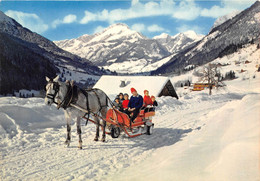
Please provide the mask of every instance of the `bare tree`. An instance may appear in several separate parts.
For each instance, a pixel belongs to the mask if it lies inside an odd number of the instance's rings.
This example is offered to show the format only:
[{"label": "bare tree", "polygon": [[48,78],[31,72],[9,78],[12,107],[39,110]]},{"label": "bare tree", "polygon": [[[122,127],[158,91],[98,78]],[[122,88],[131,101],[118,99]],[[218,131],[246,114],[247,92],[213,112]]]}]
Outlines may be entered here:
[{"label": "bare tree", "polygon": [[209,95],[213,94],[212,93],[213,86],[217,87],[223,87],[225,85],[222,81],[222,77],[218,67],[216,64],[209,64],[205,66],[204,66],[200,73],[201,73],[200,81],[202,82],[206,82],[208,85],[209,91]]}]

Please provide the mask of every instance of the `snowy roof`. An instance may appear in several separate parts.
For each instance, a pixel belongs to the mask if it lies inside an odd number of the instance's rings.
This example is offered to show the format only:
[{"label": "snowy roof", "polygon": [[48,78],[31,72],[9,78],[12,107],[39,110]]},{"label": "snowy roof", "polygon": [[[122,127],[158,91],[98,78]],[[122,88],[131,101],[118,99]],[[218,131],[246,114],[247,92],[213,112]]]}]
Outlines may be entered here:
[{"label": "snowy roof", "polygon": [[[159,96],[160,93],[169,79],[168,77],[158,76],[113,76],[103,75],[99,80],[94,87],[94,88],[98,88],[102,90],[107,94],[109,95],[114,94],[119,94],[120,92],[124,93],[128,93],[130,95],[131,91],[130,90],[132,87],[136,89],[139,94],[142,95],[144,94],[144,90],[148,90],[150,95]],[[121,83],[121,81],[125,81],[126,85],[125,87],[120,87]]]}]

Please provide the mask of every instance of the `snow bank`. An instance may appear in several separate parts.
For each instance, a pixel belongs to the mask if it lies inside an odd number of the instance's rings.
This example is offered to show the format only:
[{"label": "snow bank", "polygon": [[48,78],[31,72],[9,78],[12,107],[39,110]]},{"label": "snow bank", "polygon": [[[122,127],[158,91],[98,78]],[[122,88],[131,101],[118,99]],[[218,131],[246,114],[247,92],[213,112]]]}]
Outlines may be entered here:
[{"label": "snow bank", "polygon": [[32,98],[26,99],[11,97],[13,98],[3,97],[0,100],[1,104],[0,105],[0,138],[6,138],[4,137],[12,138],[19,133],[38,133],[42,131],[46,128],[61,127],[64,123],[63,115],[63,111],[59,110],[59,111],[55,108],[44,105],[44,100],[41,98]]},{"label": "snow bank", "polygon": [[260,94],[252,94],[244,97],[241,101],[237,100],[228,103],[220,109],[212,111],[204,118],[208,120],[205,127],[198,131],[191,133],[188,138],[174,145],[156,150],[149,159],[142,163],[124,171],[118,178],[128,178],[120,180],[199,180],[197,181],[206,180],[237,180],[259,180],[259,140],[260,136],[259,132],[260,108]]}]

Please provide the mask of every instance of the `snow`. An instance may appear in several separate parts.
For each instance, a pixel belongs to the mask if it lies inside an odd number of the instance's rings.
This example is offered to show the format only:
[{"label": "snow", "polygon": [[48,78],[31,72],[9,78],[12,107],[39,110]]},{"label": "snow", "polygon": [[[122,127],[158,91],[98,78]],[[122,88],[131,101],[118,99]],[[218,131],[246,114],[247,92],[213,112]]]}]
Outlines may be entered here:
[{"label": "snow", "polygon": [[[153,135],[144,135],[134,138],[129,138],[123,134],[117,139],[112,139],[108,134],[106,143],[93,141],[95,134],[95,126],[90,123],[86,126],[83,120],[82,125],[83,150],[77,150],[78,139],[76,132],[76,125],[72,121],[72,142],[69,148],[65,147],[63,143],[66,135],[65,120],[62,110],[57,110],[55,106],[48,107],[44,103],[44,98],[28,98],[0,97],[0,180],[120,180],[146,180],[165,181],[171,180],[214,181],[225,180],[232,181],[259,180],[260,170],[259,171],[260,115],[260,72],[256,72],[259,61],[260,52],[255,45],[249,45],[234,54],[214,60],[215,63],[229,64],[220,68],[222,73],[232,70],[246,69],[247,71],[243,73],[236,72],[237,79],[225,82],[227,86],[223,89],[213,91],[213,95],[209,96],[207,90],[196,92],[188,91],[177,100],[170,97],[161,97],[157,99],[159,105],[153,118],[155,126]],[[111,93],[107,92],[112,99],[115,93],[122,92],[118,87],[120,80],[127,79],[123,76],[116,79],[108,79],[110,84],[102,85],[111,87]],[[195,82],[197,78],[193,74],[193,70],[182,75],[171,78],[172,82],[189,79]],[[151,77],[155,84],[166,81],[166,78],[159,81],[160,77]],[[149,85],[139,77],[139,84],[145,87]],[[177,93],[181,92],[183,88],[178,88]],[[250,64],[245,64],[245,60],[249,60]],[[142,89],[138,88],[138,92],[142,93]],[[238,66],[235,61],[241,61]],[[156,89],[151,88],[150,92]]]},{"label": "snow", "polygon": [[[106,143],[94,142],[95,126],[89,123],[87,127],[83,126],[83,150],[77,150],[77,142],[76,125],[72,125],[72,140],[71,147],[67,148],[63,145],[66,133],[64,117],[61,110],[57,110],[54,106],[50,107],[45,106],[42,98],[30,98],[26,99],[16,98],[0,98],[0,116],[1,120],[0,135],[1,164],[0,175],[1,180],[87,180],[132,180],[231,180],[257,180],[259,175],[258,149],[259,145],[260,88],[257,93],[250,90],[237,93],[237,86],[241,81],[230,82],[230,89],[216,93],[210,97],[206,92],[193,92],[178,100],[168,97],[157,98],[159,106],[153,119],[155,125],[154,134],[150,136],[144,135],[130,139],[123,135],[116,139],[112,139],[108,134]],[[256,79],[252,84],[259,85],[260,79]]]},{"label": "snow", "polygon": [[[103,75],[95,85],[94,88],[98,88],[110,95],[116,95],[120,93],[120,92],[125,93],[129,93],[127,94],[131,95],[131,91],[130,90],[132,87],[135,88],[140,95],[143,95],[144,90],[149,90],[150,94],[150,95],[159,96],[159,95],[167,82],[168,82],[169,78],[168,77],[158,76],[109,76]],[[121,83],[121,81],[125,81],[126,85],[125,87],[120,87]]]},{"label": "snow", "polygon": [[[194,119],[194,124],[202,119],[205,125],[198,128],[189,133],[188,138],[182,137],[182,140],[174,145],[166,146],[156,150],[150,158],[135,166],[122,172],[119,177],[124,179],[127,175],[128,180],[242,180],[258,180],[259,178],[259,129],[259,120],[260,96],[259,95],[248,95],[239,100],[234,100],[215,110],[211,110],[203,117],[197,117],[193,114]],[[174,128],[179,128],[176,124]],[[163,119],[162,122],[167,121]]]},{"label": "snow", "polygon": [[154,36],[153,39],[165,39],[171,36],[165,33],[163,33],[157,36]]},{"label": "snow", "polygon": [[140,34],[135,31],[130,29],[126,24],[117,23],[117,24],[112,25],[105,29],[100,33],[98,33],[94,34],[99,36],[96,36],[87,43],[89,44],[94,42],[107,41],[111,41],[121,39],[123,37],[127,37],[134,36],[136,38],[143,38]]},{"label": "snow", "polygon": [[139,59],[137,60],[131,60],[118,63],[114,63],[110,65],[106,66],[103,66],[104,69],[109,69],[111,71],[115,71],[119,73],[136,73],[143,72],[142,70],[145,66],[147,64],[147,60],[143,59]]},{"label": "snow", "polygon": [[164,64],[171,60],[171,58],[175,56],[177,54],[173,54],[169,56],[158,61],[154,63],[149,64],[142,68],[142,70],[138,72],[149,72],[155,70],[159,67],[160,67]]},{"label": "snow", "polygon": [[160,35],[153,37],[153,39],[163,39],[172,38],[172,39],[176,38],[181,35],[183,35],[187,37],[196,41],[197,41],[203,38],[205,36],[203,35],[198,34],[192,30],[188,30],[188,31],[176,34],[177,35],[171,36],[165,33],[163,33]]},{"label": "snow", "polygon": [[191,30],[184,32],[183,34],[188,37],[188,38],[193,39],[196,41],[197,41],[203,38],[205,36],[203,35],[197,34],[197,33]]},{"label": "snow", "polygon": [[241,11],[236,10],[226,15],[222,16],[218,18],[217,19],[214,23],[212,28],[211,29],[211,30],[216,27],[222,24],[230,19],[231,19],[241,12]]},{"label": "snow", "polygon": [[[143,73],[150,72],[157,69],[159,67],[171,60],[172,57],[176,55],[177,54],[172,54],[172,55],[165,57],[155,62],[152,61],[148,59],[143,59],[124,61],[126,62],[114,63],[112,64],[107,66],[103,66],[104,69],[107,69],[111,71],[115,71],[118,73],[126,74],[129,73],[135,74],[136,73]],[[116,60],[117,59],[112,59],[107,62],[112,62]]]},{"label": "snow", "polygon": [[193,49],[197,50],[201,50],[205,43],[209,40],[213,39],[221,33],[222,32],[216,31],[204,37],[198,45],[199,46],[197,46]]},{"label": "snow", "polygon": [[[192,31],[188,31],[183,33],[179,33],[172,37],[164,33],[151,39],[146,38],[141,34],[132,30],[125,24],[118,23],[110,26],[99,33],[92,35],[84,35],[76,39],[59,41],[53,42],[60,47],[68,51],[81,57],[85,58],[106,69],[120,73],[133,73],[148,72],[157,69],[160,65],[164,64],[169,56],[178,52],[192,43],[201,39],[204,35],[199,35]],[[132,52],[129,52],[130,48]]]}]

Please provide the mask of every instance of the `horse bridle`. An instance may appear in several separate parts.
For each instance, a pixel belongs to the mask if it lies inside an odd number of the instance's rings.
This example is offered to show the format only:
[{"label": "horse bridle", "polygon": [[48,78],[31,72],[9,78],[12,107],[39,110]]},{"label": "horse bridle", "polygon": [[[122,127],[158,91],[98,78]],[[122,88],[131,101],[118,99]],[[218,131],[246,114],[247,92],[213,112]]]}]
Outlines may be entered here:
[{"label": "horse bridle", "polygon": [[[52,103],[58,104],[55,100],[55,98],[57,95],[60,89],[60,86],[58,82],[55,82],[51,80],[47,83],[53,83],[53,90],[55,91],[54,94],[52,94],[48,93],[46,96],[46,98],[50,99],[54,102]],[[48,89],[51,87],[50,85]],[[46,90],[47,92],[47,89]]]}]

